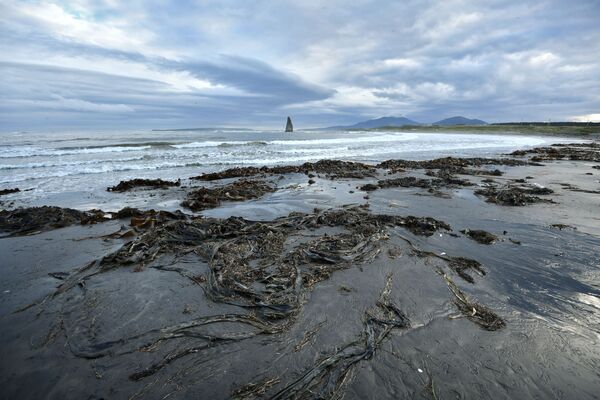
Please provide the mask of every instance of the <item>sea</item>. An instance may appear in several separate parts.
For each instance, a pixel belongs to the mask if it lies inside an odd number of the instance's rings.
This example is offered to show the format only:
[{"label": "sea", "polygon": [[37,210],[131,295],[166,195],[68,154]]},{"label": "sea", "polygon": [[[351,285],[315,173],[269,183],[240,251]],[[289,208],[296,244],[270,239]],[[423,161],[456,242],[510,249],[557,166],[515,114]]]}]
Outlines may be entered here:
[{"label": "sea", "polygon": [[122,180],[137,178],[179,179],[238,166],[287,165],[326,159],[336,159],[375,162],[396,158],[419,160],[447,156],[494,156],[515,150],[557,142],[561,138],[510,134],[444,133],[386,131],[368,132],[346,131],[298,131],[291,133],[263,130],[207,129],[156,131],[150,130],[63,132],[13,132],[0,134],[0,189],[20,188],[21,194],[10,195],[13,200],[21,197],[42,199],[53,194],[68,192],[94,192],[115,184]]}]

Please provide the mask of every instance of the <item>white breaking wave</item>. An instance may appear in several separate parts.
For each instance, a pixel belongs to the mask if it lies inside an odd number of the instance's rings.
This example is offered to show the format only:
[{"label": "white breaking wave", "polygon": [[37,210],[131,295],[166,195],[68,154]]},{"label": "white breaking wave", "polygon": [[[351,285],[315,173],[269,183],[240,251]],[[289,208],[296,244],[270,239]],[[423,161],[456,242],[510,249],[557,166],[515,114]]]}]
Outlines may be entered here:
[{"label": "white breaking wave", "polygon": [[18,158],[44,156],[60,156],[69,155],[88,154],[111,153],[116,153],[147,150],[153,146],[111,146],[103,147],[81,148],[64,148],[60,149],[42,148],[31,146],[16,146],[14,147],[0,149],[0,158]]},{"label": "white breaking wave", "polygon": [[143,160],[148,158],[145,156],[140,156],[138,157],[133,157],[120,159],[98,160],[77,161],[69,162],[37,162],[21,164],[0,164],[0,170],[27,169],[50,168],[79,166],[99,164],[114,162],[127,162]]}]

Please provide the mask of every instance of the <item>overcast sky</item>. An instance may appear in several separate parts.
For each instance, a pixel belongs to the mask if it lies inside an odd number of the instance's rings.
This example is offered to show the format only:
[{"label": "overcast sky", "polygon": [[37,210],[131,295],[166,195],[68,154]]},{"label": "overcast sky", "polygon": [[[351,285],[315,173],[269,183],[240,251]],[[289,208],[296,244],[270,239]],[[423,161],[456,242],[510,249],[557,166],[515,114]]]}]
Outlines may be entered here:
[{"label": "overcast sky", "polygon": [[600,120],[600,0],[543,1],[370,1],[276,0],[254,1],[120,1],[116,0],[48,2],[3,0],[0,5],[0,130],[67,128],[153,128],[220,126],[282,127],[288,114],[299,128],[349,123],[380,116],[405,116],[424,123],[459,114],[492,122],[532,120]]}]

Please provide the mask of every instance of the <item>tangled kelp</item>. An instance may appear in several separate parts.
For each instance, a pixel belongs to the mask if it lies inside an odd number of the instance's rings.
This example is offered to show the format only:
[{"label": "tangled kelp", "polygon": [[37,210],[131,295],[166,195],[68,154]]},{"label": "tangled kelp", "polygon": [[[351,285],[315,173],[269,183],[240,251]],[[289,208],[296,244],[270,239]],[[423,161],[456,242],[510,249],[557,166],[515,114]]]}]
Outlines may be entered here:
[{"label": "tangled kelp", "polygon": [[100,210],[81,211],[67,208],[63,208],[51,206],[43,206],[41,207],[20,208],[12,210],[0,210],[0,233],[6,234],[10,236],[17,236],[30,234],[64,227],[75,224],[90,224],[99,222],[110,219]]},{"label": "tangled kelp", "polygon": [[[125,365],[131,365],[128,360],[135,360],[134,367],[125,374],[131,382],[145,381],[143,391],[159,379],[151,376],[186,370],[199,361],[236,348],[234,344],[253,339],[265,342],[282,343],[291,353],[309,351],[304,347],[322,335],[327,317],[301,331],[295,338],[287,335],[298,328],[297,321],[315,286],[329,279],[338,271],[354,267],[366,268],[388,245],[390,235],[398,235],[404,230],[424,237],[452,228],[444,222],[425,217],[373,214],[366,207],[348,206],[337,209],[315,210],[311,213],[295,213],[269,221],[251,221],[238,217],[223,219],[187,216],[183,214],[127,208],[113,214],[113,218],[131,218],[133,236],[116,251],[86,265],[72,274],[57,273],[52,275],[61,282],[56,291],[38,303],[48,307],[51,301],[65,301],[57,313],[55,328],[47,336],[54,339],[58,332],[63,332],[72,354],[82,359],[96,360],[106,357],[124,357]],[[355,367],[371,358],[393,331],[411,328],[409,318],[391,298],[392,278],[389,274],[385,286],[375,305],[364,313],[362,333],[317,356],[292,377],[274,376],[266,371],[257,379],[231,392],[234,398],[252,398],[263,395],[273,398],[339,398],[354,375]],[[94,324],[83,327],[80,314],[89,315],[89,307],[97,307],[97,295],[110,293],[97,290],[91,280],[108,281],[98,275],[109,273],[122,274],[122,269],[143,274],[152,269],[180,275],[192,284],[187,289],[192,296],[195,289],[210,302],[206,310],[211,316],[186,310],[169,323],[143,324],[143,328],[116,330],[108,334]],[[488,330],[499,329],[501,325],[492,321],[493,313],[457,291],[454,300],[464,316]],[[482,266],[472,259],[435,255],[448,266],[447,271],[472,282],[470,271],[484,275]],[[414,254],[428,258],[436,253],[417,250],[413,245]],[[156,220],[136,227],[137,221]],[[352,289],[345,296],[355,296]]]},{"label": "tangled kelp", "polygon": [[137,178],[131,180],[121,181],[116,185],[108,188],[105,190],[112,192],[123,192],[135,189],[135,188],[144,187],[155,189],[160,188],[177,187],[181,185],[181,180],[173,181],[167,181],[160,179],[145,179]]},{"label": "tangled kelp", "polygon": [[194,190],[188,193],[187,198],[181,205],[194,211],[201,211],[206,209],[218,207],[222,201],[242,201],[261,197],[267,193],[276,191],[274,187],[262,181],[240,180],[227,185],[212,188],[202,187]]},{"label": "tangled kelp", "polygon": [[322,174],[331,179],[344,178],[362,178],[371,176],[375,176],[376,170],[373,166],[361,163],[337,160],[322,160],[315,162],[309,162],[299,165],[293,165],[269,167],[264,166],[259,168],[255,167],[237,167],[218,172],[204,174],[190,179],[209,181],[228,178],[249,177],[260,175],[274,175],[294,173],[303,173],[309,175],[313,173]]},{"label": "tangled kelp", "polygon": [[275,399],[286,399],[339,398],[343,396],[342,390],[349,381],[350,372],[359,362],[371,359],[380,345],[389,335],[393,329],[405,329],[410,328],[410,320],[402,310],[390,300],[391,293],[392,275],[390,274],[387,278],[385,286],[375,307],[364,314],[364,331],[362,337],[350,343],[338,347],[335,352],[322,358],[312,367],[303,372],[300,377],[287,385],[270,398]]},{"label": "tangled kelp", "polygon": [[498,330],[506,326],[506,322],[495,313],[485,306],[473,301],[463,292],[457,286],[445,273],[438,271],[443,277],[448,287],[454,298],[453,301],[461,313],[461,314],[480,326],[485,330],[492,331]]},{"label": "tangled kelp", "polygon": [[[315,284],[328,278],[338,270],[369,263],[379,254],[383,241],[388,239],[387,229],[395,227],[403,227],[415,234],[429,236],[438,229],[451,229],[448,225],[436,219],[372,214],[359,207],[347,207],[335,210],[317,211],[312,214],[293,213],[286,217],[267,222],[256,222],[234,217],[223,220],[210,218],[194,218],[178,219],[178,214],[163,214],[164,221],[141,231],[117,251],[85,266],[70,276],[59,275],[62,282],[55,292],[42,302],[52,299],[76,287],[86,287],[85,282],[93,277],[117,268],[132,266],[139,272],[148,267],[175,272],[200,286],[210,301],[239,307],[243,312],[199,317],[186,322],[141,333],[115,341],[99,342],[93,336],[89,345],[71,346],[71,350],[77,357],[96,358],[112,354],[126,354],[160,346],[163,342],[180,338],[196,339],[196,344],[168,354],[149,366],[131,374],[131,380],[140,380],[155,373],[175,361],[209,348],[251,338],[263,334],[270,335],[287,330],[294,321],[306,295]],[[371,343],[381,341],[392,327],[405,326],[406,321],[399,310],[383,300],[378,306],[387,318],[367,318],[368,332],[380,332],[367,339],[369,349],[367,354],[355,343],[348,348],[357,361],[372,355]],[[188,270],[172,265],[167,259],[195,253],[201,263],[208,265],[208,275],[202,280]],[[304,232],[315,232],[324,227],[344,228],[344,232],[332,234],[325,233],[302,242],[290,241],[291,237],[302,237]],[[205,329],[215,324],[226,326],[232,323],[248,327],[240,332],[209,333]],[[120,216],[139,216],[139,210],[125,209]],[[339,370],[343,376],[346,366]]]}]

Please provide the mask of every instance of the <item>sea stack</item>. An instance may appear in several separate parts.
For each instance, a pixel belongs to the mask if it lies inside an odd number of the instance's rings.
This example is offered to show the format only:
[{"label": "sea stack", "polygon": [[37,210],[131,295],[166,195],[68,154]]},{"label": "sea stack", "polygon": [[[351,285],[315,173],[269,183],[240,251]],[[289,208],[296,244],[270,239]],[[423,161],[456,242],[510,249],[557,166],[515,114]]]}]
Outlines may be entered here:
[{"label": "sea stack", "polygon": [[286,125],[285,132],[293,132],[293,125],[290,117],[288,115]]}]

